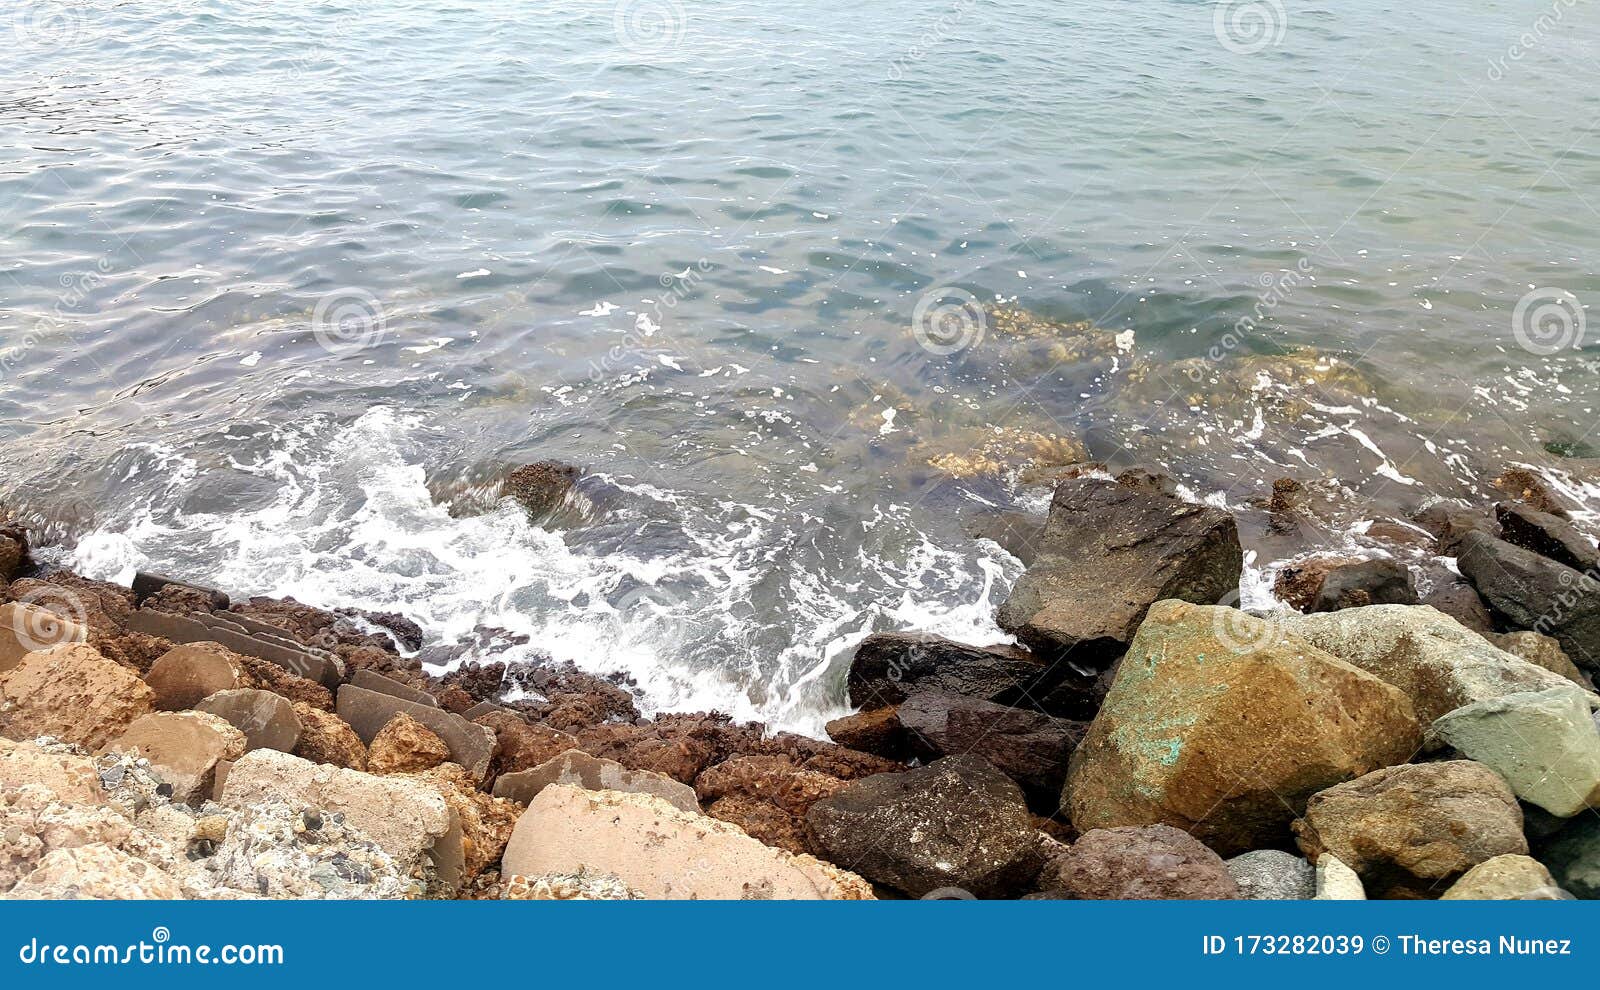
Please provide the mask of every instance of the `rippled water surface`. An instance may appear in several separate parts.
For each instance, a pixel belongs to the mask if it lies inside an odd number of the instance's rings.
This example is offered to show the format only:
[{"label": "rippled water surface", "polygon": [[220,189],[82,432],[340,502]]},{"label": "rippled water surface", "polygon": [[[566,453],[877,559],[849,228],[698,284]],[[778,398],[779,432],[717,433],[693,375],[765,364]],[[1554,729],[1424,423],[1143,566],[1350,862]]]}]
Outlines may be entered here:
[{"label": "rippled water surface", "polygon": [[[1600,294],[1599,7],[1586,2],[1254,4],[1088,0],[715,2],[94,0],[75,4],[18,0],[0,67],[0,500],[56,540],[55,558],[106,578],[146,566],[246,591],[406,610],[446,643],[488,624],[527,633],[534,649],[599,670],[628,669],[656,707],[713,707],[811,730],[843,708],[842,653],[867,630],[916,627],[994,643],[991,610],[1021,565],[963,528],[972,511],[1041,501],[1014,469],[1087,455],[1113,464],[1164,464],[1193,494],[1241,509],[1282,475],[1342,482],[1347,524],[1402,514],[1431,493],[1474,493],[1506,462],[1536,464],[1583,498],[1592,472],[1597,379],[1582,306]],[[584,465],[581,512],[542,529],[511,508],[451,514],[449,494],[498,465],[545,458]],[[1261,546],[1258,562],[1305,548]]]}]

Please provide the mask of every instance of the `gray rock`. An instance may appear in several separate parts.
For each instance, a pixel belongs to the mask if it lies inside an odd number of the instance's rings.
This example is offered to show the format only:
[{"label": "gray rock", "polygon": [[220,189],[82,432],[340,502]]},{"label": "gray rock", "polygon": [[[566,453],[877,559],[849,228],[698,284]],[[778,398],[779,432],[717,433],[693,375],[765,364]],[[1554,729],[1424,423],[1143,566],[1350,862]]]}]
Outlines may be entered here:
[{"label": "gray rock", "polygon": [[496,745],[496,735],[493,730],[443,710],[345,683],[337,690],[336,713],[353,728],[368,746],[394,715],[404,713],[437,735],[449,748],[451,760],[464,768],[475,781],[485,780]]},{"label": "gray rock", "polygon": [[[361,688],[430,707],[439,708],[436,698],[426,692],[390,678],[369,669],[363,668],[357,670],[350,678],[349,683]],[[470,711],[462,716],[470,721],[477,716]]]},{"label": "gray rock", "polygon": [[1040,844],[1018,785],[980,757],[949,757],[904,773],[881,774],[858,780],[834,795],[815,802],[805,816],[811,843],[827,860],[875,882],[917,898],[943,888],[958,888],[978,897],[1015,897],[1026,891],[1041,865]]},{"label": "gray rock", "polygon": [[1252,900],[1303,900],[1315,898],[1317,891],[1317,869],[1303,858],[1280,850],[1258,850],[1242,854],[1226,861],[1227,868],[1238,885],[1242,898]]},{"label": "gray rock", "polygon": [[1479,702],[1450,712],[1432,723],[1432,734],[1471,759],[1490,767],[1506,780],[1517,797],[1561,817],[1571,817],[1586,808],[1600,806],[1600,730],[1594,723],[1589,694],[1570,684],[1538,692],[1517,693]]},{"label": "gray rock", "polygon": [[1493,610],[1513,625],[1555,637],[1574,664],[1591,673],[1600,670],[1600,583],[1593,574],[1584,573],[1528,550],[1477,532],[1464,537],[1456,565]]},{"label": "gray rock", "polygon": [[1558,516],[1516,503],[1499,503],[1495,509],[1503,540],[1580,571],[1593,570],[1600,562],[1594,543],[1580,532],[1571,522]]},{"label": "gray rock", "polygon": [[1337,566],[1327,572],[1309,611],[1324,612],[1375,604],[1393,604],[1412,605],[1418,602],[1410,571],[1405,565],[1390,559],[1372,559]]},{"label": "gray rock", "polygon": [[1050,662],[1069,657],[1085,666],[1102,667],[1123,653],[1151,605],[1165,598],[1212,605],[1236,597],[1243,559],[1235,521],[1228,512],[1136,490],[1113,482],[1087,478],[1069,478],[1058,483],[1035,561],[1018,580],[997,613],[998,623]]},{"label": "gray rock", "polygon": [[291,754],[299,739],[301,725],[290,701],[272,692],[256,689],[233,689],[216,692],[194,705],[194,710],[214,715],[228,722],[246,736],[246,753],[263,748]]},{"label": "gray rock", "polygon": [[942,693],[919,691],[899,706],[896,716],[907,733],[913,753],[925,760],[963,754],[981,756],[1018,783],[1037,812],[1047,815],[1057,812],[1071,754],[1089,727],[1086,722],[1054,718],[1045,714]]},{"label": "gray rock", "polygon": [[215,642],[234,652],[274,663],[297,675],[319,682],[331,688],[338,685],[342,676],[341,665],[335,660],[237,630],[229,620],[213,619],[209,624],[195,618],[145,609],[138,609],[128,614],[127,630],[168,639],[177,645],[206,642]]},{"label": "gray rock", "polygon": [[1584,815],[1576,818],[1553,840],[1541,850],[1539,858],[1549,869],[1559,885],[1579,899],[1600,900],[1600,816]]}]

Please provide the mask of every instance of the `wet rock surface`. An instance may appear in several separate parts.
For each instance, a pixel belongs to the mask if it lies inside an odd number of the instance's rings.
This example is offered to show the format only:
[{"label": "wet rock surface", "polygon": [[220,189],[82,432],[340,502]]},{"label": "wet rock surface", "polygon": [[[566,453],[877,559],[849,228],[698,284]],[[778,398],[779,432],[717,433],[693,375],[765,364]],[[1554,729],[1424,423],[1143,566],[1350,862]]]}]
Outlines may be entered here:
[{"label": "wet rock surface", "polygon": [[1183,830],[1163,825],[1090,830],[1044,868],[1038,882],[1044,888],[1060,891],[1074,899],[1158,900],[1165,899],[1239,899],[1240,888],[1224,862],[1217,854]]}]

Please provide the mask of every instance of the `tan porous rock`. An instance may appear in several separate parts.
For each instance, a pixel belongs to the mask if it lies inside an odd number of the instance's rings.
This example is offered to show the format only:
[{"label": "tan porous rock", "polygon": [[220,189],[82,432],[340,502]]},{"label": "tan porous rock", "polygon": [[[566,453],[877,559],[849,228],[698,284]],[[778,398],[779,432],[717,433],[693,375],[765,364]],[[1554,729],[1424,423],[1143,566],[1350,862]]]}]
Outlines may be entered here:
[{"label": "tan porous rock", "polygon": [[149,760],[156,775],[173,788],[172,801],[197,804],[210,796],[215,768],[219,761],[240,759],[246,751],[246,737],[240,730],[219,717],[196,711],[158,712],[138,718],[106,746],[107,751],[137,754]]},{"label": "tan porous rock", "polygon": [[294,750],[294,755],[318,763],[325,763],[360,771],[367,771],[367,748],[353,729],[336,715],[313,707],[305,702],[293,702],[292,707],[301,724],[301,733]]},{"label": "tan porous rock", "polygon": [[507,878],[555,875],[613,876],[628,889],[650,899],[871,899],[871,887],[861,878],[809,856],[793,854],[764,845],[730,824],[683,811],[657,797],[611,791],[593,791],[557,784],[542,789],[519,821],[504,855],[502,871]]},{"label": "tan porous rock", "polygon": [[53,850],[43,857],[36,868],[13,888],[8,896],[15,899],[73,899],[128,900],[176,899],[182,896],[177,882],[169,875],[152,864],[106,844],[93,844]]},{"label": "tan porous rock", "polygon": [[0,606],[0,671],[8,670],[16,666],[28,653],[62,644],[87,642],[88,628],[48,608],[26,602],[10,602]]},{"label": "tan porous rock", "polygon": [[129,723],[152,710],[154,694],[134,672],[106,658],[90,645],[66,644],[26,655],[15,668],[0,674],[0,735],[19,740],[48,735],[95,751],[126,728]]},{"label": "tan porous rock", "polygon": [[167,711],[179,711],[193,708],[205,698],[220,691],[248,688],[253,686],[243,663],[236,655],[214,644],[198,643],[177,646],[157,659],[145,675],[145,681],[154,692],[156,708]]},{"label": "tan porous rock", "polygon": [[1284,632],[1279,626],[1231,608],[1166,601],[1155,605],[1138,631],[1101,710],[1072,758],[1062,801],[1078,831],[1129,825],[1168,824],[1187,830],[1224,856],[1285,843],[1294,815],[1317,790],[1411,758],[1421,744],[1421,732],[1408,699],[1398,689]]},{"label": "tan porous rock", "polygon": [[31,784],[49,788],[63,803],[98,804],[105,800],[98,775],[90,757],[72,753],[48,751],[31,742],[20,742],[0,737],[0,789],[13,790]]},{"label": "tan porous rock", "polygon": [[437,735],[405,713],[398,713],[391,718],[372,740],[368,750],[368,770],[373,773],[383,774],[420,772],[440,765],[450,759],[450,749]]},{"label": "tan porous rock", "polygon": [[1561,889],[1546,867],[1531,857],[1513,854],[1494,857],[1475,866],[1465,874],[1441,896],[1440,900],[1568,900],[1571,895]]}]

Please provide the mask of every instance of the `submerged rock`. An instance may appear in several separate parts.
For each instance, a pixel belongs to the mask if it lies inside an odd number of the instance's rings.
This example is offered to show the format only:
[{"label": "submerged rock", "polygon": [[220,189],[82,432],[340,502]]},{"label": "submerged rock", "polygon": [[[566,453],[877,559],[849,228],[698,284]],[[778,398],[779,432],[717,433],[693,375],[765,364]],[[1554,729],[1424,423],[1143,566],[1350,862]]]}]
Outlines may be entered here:
[{"label": "submerged rock", "polygon": [[1041,866],[1038,840],[1019,787],[982,758],[956,755],[904,773],[867,777],[812,805],[805,819],[813,845],[831,862],[846,864],[866,878],[917,898],[945,888],[958,888],[978,897],[1013,897],[1023,892]]},{"label": "submerged rock", "polygon": [[1000,624],[1049,662],[1066,659],[1101,668],[1125,650],[1150,606],[1163,598],[1211,604],[1237,596],[1243,557],[1233,516],[1221,510],[1142,492],[1111,482],[1079,477],[1062,481],[1057,487],[1036,560],[1018,580],[996,615]]},{"label": "submerged rock", "polygon": [[1385,898],[1435,898],[1470,868],[1499,855],[1528,853],[1521,811],[1512,792],[1497,774],[1480,764],[1465,760],[1389,767],[1319,792],[1308,801],[1305,814],[1294,826],[1301,850],[1313,860],[1330,851],[1357,872],[1368,889]]},{"label": "submerged rock", "polygon": [[1038,881],[1042,888],[1063,891],[1075,900],[1108,899],[1146,900],[1165,899],[1204,900],[1239,899],[1241,890],[1227,866],[1218,855],[1183,830],[1164,825],[1091,830],[1046,866]]},{"label": "submerged rock", "polygon": [[1183,828],[1218,851],[1229,855],[1286,842],[1291,820],[1313,792],[1410,758],[1421,745],[1421,731],[1409,701],[1399,690],[1264,621],[1230,608],[1164,601],[1151,608],[1100,712],[1072,759],[1062,803],[1078,830],[1163,823]]},{"label": "submerged rock", "polygon": [[541,521],[561,508],[582,473],[578,468],[555,461],[542,461],[515,468],[505,476],[502,493],[521,505],[535,522]]}]

